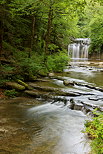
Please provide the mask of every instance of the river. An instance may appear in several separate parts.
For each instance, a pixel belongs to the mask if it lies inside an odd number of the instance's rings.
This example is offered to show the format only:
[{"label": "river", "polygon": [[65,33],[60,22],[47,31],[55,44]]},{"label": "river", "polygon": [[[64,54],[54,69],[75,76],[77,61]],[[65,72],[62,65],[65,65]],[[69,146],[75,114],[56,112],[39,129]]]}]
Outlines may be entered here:
[{"label": "river", "polygon": [[[87,95],[82,95],[73,97],[71,96],[65,96],[68,101],[67,105],[62,101],[56,101],[55,103],[53,99],[35,98],[36,97],[29,98],[31,97],[21,97],[4,100],[0,100],[0,126],[1,124],[0,133],[0,154],[58,154],[88,154],[90,150],[89,140],[85,134],[83,133],[85,120],[90,118],[88,114],[79,110],[72,110],[68,107],[69,105],[69,101],[72,97],[76,101],[82,101],[91,104],[98,105],[103,107],[103,92],[83,86],[77,86],[79,85],[71,86],[65,86],[62,80],[54,79],[49,79],[49,83],[40,83],[45,86],[50,85],[48,86],[60,88],[64,91],[73,91],[77,92],[88,93]],[[67,66],[67,67],[62,74],[56,74],[60,77],[64,79],[73,81],[81,83],[90,84],[94,86],[103,88],[103,79],[102,81],[103,73],[103,68],[94,67],[82,64],[80,66],[72,64],[72,66]],[[64,96],[59,96],[59,97],[64,98]]]}]

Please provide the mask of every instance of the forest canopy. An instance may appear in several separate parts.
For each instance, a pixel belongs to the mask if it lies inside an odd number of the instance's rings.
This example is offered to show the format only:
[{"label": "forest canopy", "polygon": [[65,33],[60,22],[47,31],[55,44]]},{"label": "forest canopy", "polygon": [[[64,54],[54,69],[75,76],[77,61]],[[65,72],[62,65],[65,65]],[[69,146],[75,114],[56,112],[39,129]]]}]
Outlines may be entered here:
[{"label": "forest canopy", "polygon": [[[15,61],[18,67],[22,68],[22,70],[26,69],[26,71],[31,70],[29,71],[37,73],[38,70],[46,68],[46,72],[49,71],[54,71],[58,70],[55,64],[53,64],[55,60],[51,60],[54,59],[54,54],[58,57],[63,54],[67,55],[67,47],[69,43],[71,43],[74,38],[80,38],[78,37],[85,38],[91,38],[91,45],[90,52],[103,52],[103,4],[102,0],[63,0],[65,1],[59,0],[0,0],[0,56],[10,60],[11,59]],[[63,56],[65,61],[68,61],[68,57]],[[51,64],[55,66],[56,67],[52,67]],[[62,58],[61,63],[61,65],[63,60]],[[66,64],[64,62],[63,66]]]},{"label": "forest canopy", "polygon": [[[1,56],[2,54],[6,56],[13,54],[13,49],[11,51],[11,47],[12,48],[20,50],[28,50],[30,56],[31,52],[30,51],[49,54],[53,52],[56,52],[63,49],[67,49],[67,45],[71,42],[71,38],[82,37],[90,37],[92,41],[92,46],[93,50],[97,51],[102,49],[103,41],[103,8],[102,1],[98,0],[92,1],[94,0],[74,0],[70,1],[66,0],[65,1],[59,0],[24,0],[0,0],[0,54]],[[10,51],[6,52],[7,47]],[[1,53],[3,50],[3,48],[5,53]]]}]

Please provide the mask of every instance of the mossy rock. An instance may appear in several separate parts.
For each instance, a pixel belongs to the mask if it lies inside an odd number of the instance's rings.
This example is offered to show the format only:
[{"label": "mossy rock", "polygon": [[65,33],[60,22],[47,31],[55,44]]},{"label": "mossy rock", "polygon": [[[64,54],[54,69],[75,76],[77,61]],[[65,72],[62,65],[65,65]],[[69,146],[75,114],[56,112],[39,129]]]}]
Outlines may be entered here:
[{"label": "mossy rock", "polygon": [[27,89],[32,90],[33,88],[26,83],[21,80],[17,80],[18,83],[23,86]]},{"label": "mossy rock", "polygon": [[25,86],[19,84],[15,82],[6,82],[5,84],[7,88],[14,89],[18,90],[19,91],[25,90]]},{"label": "mossy rock", "polygon": [[21,80],[17,80],[18,83],[23,86],[27,88],[28,88],[28,84],[27,84]]}]

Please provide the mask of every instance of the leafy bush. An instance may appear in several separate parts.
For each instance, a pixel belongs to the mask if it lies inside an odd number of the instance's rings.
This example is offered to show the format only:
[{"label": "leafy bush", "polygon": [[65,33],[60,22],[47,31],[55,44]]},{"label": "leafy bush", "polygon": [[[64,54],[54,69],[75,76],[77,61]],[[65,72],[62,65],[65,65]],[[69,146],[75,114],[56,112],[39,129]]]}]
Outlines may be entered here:
[{"label": "leafy bush", "polygon": [[85,131],[88,135],[90,139],[92,139],[91,145],[92,149],[92,153],[95,154],[103,154],[103,113],[99,113],[97,114],[96,112],[97,117],[94,117],[92,121],[86,121],[85,125],[86,129],[86,131]]},{"label": "leafy bush", "polygon": [[0,85],[4,85],[2,84],[9,80],[13,80],[12,79],[14,73],[15,67],[10,65],[11,64],[4,64],[6,65],[1,65],[0,69],[1,68],[0,72],[1,71],[0,81]]},{"label": "leafy bush", "polygon": [[57,53],[52,55],[47,56],[47,65],[45,65],[44,58],[45,60],[45,55],[41,54],[43,55],[36,54],[36,53],[30,58],[22,56],[19,60],[18,64],[20,67],[22,74],[29,76],[41,74],[45,74],[45,76],[48,72],[49,71],[58,72],[62,72],[64,68],[68,62],[68,57],[66,53],[60,52],[61,53]]},{"label": "leafy bush", "polygon": [[62,72],[63,70],[67,64],[69,59],[66,53],[60,52],[61,53],[57,53],[53,55],[48,56],[47,62],[47,66],[49,71],[58,72]]},{"label": "leafy bush", "polygon": [[19,92],[15,91],[15,89],[11,89],[13,90],[5,90],[4,94],[7,96],[12,97],[16,97],[18,93]]},{"label": "leafy bush", "polygon": [[2,70],[5,72],[9,72],[13,71],[14,67],[6,64],[7,65],[2,66]]},{"label": "leafy bush", "polygon": [[31,58],[26,57],[22,56],[18,61],[18,63],[20,70],[21,74],[21,76],[22,74],[25,79],[34,75],[35,76],[36,74],[36,77],[39,73],[40,72],[45,72],[46,69],[44,63],[44,57],[45,56],[41,55],[35,53],[32,57],[31,55]]}]

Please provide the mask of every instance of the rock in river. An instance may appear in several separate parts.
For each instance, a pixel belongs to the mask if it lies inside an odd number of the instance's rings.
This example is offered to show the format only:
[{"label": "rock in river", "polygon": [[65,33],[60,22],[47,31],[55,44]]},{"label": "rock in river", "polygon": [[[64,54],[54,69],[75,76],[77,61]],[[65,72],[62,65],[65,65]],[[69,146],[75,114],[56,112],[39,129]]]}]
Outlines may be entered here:
[{"label": "rock in river", "polygon": [[65,86],[70,86],[68,85],[73,86],[74,86],[74,81],[72,81],[64,80],[63,83]]},{"label": "rock in river", "polygon": [[7,88],[14,89],[15,89],[19,91],[25,90],[25,87],[24,86],[19,84],[15,82],[6,82],[5,84]]}]

